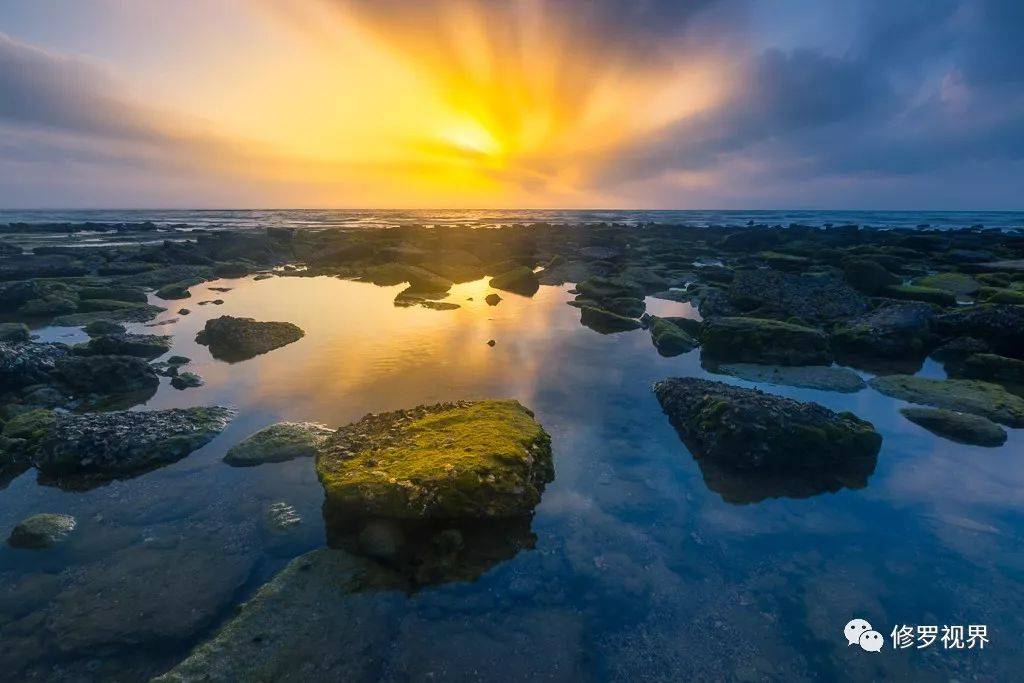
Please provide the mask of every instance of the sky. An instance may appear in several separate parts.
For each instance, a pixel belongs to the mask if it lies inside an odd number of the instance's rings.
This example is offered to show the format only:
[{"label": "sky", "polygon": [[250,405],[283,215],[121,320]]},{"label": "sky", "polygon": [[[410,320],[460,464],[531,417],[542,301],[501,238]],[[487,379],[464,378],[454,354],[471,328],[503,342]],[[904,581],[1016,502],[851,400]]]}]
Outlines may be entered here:
[{"label": "sky", "polygon": [[1024,0],[218,0],[0,0],[0,208],[648,208],[1023,209],[1024,205]]}]

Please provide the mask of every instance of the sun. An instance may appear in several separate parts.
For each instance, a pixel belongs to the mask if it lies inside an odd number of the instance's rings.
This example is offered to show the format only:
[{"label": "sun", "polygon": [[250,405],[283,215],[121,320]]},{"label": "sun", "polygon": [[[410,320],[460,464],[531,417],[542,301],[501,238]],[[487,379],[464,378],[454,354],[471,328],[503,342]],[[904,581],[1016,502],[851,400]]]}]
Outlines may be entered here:
[{"label": "sun", "polygon": [[442,141],[460,152],[492,158],[500,157],[505,150],[500,141],[486,126],[475,120],[466,118],[456,122],[445,128],[440,135]]}]

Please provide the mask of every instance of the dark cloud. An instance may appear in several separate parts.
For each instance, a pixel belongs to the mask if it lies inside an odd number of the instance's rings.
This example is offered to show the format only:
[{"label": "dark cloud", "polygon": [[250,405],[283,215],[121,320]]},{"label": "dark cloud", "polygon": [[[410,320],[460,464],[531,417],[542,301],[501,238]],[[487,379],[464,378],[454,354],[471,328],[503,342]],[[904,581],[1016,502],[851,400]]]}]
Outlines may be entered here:
[{"label": "dark cloud", "polygon": [[724,171],[742,161],[776,183],[785,178],[795,181],[824,176],[855,178],[928,174],[946,168],[986,162],[1014,162],[1024,158],[1024,1],[960,1],[939,0],[919,3],[864,3],[851,44],[833,53],[819,48],[771,49],[746,57],[745,76],[733,95],[715,108],[671,125],[606,159],[594,181],[603,188],[672,171]]},{"label": "dark cloud", "polygon": [[122,100],[114,84],[100,68],[84,61],[51,53],[16,41],[0,32],[0,121],[16,124],[58,129],[93,135],[133,139],[149,139],[154,135],[143,115]]}]

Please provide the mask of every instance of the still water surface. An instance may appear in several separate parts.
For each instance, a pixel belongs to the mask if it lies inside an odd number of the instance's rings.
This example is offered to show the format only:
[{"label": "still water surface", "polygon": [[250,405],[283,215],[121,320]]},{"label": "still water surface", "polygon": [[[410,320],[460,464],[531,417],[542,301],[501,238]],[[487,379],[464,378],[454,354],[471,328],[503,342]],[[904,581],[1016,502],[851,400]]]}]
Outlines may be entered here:
[{"label": "still water surface", "polygon": [[[132,331],[174,334],[173,354],[189,356],[206,386],[178,392],[165,382],[141,410],[214,404],[234,406],[239,415],[217,439],[174,465],[81,493],[37,485],[31,470],[0,491],[0,530],[37,511],[76,515],[80,526],[65,548],[43,554],[0,547],[0,658],[19,678],[140,680],[169,668],[291,558],[324,545],[321,490],[310,459],[238,469],[220,462],[225,450],[259,428],[281,420],[306,420],[341,426],[366,414],[446,400],[512,396],[531,408],[552,437],[556,473],[531,523],[537,544],[492,568],[475,581],[430,587],[406,597],[402,627],[386,648],[365,653],[380,661],[381,677],[394,680],[523,678],[545,670],[554,679],[684,680],[691,679],[1010,679],[1020,670],[1024,613],[1022,530],[1024,526],[1024,430],[1012,430],[1003,449],[983,449],[941,440],[899,416],[899,402],[867,388],[853,395],[766,385],[771,392],[850,411],[875,423],[885,440],[867,488],[784,497],[793,487],[752,491],[742,482],[714,477],[710,485],[663,415],[649,385],[668,376],[706,376],[697,351],[675,358],[660,358],[643,330],[604,336],[581,326],[567,287],[544,287],[531,299],[505,293],[497,308],[485,305],[486,281],[456,285],[447,299],[462,306],[451,312],[392,306],[399,289],[322,277],[221,280],[200,285],[158,319],[177,323]],[[307,332],[301,341],[235,365],[216,361],[193,339],[207,318],[225,314],[295,322]],[[887,637],[895,624],[987,624],[991,641],[985,650],[885,650],[875,655],[847,645],[841,629],[853,617],[865,618]],[[267,507],[282,500],[293,506],[304,521],[287,532],[273,531],[264,521]],[[687,304],[649,300],[653,313],[697,316]],[[45,339],[77,341],[80,331],[50,328],[35,331]],[[942,377],[941,368],[929,362],[922,372]],[[173,313],[183,304],[193,312],[186,317]]]}]

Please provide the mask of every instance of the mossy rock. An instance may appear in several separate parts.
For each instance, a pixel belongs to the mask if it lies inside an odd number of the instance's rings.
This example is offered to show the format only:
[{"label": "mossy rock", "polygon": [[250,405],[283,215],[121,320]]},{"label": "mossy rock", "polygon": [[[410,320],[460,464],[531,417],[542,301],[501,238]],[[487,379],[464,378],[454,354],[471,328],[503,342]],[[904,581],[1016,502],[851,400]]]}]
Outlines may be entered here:
[{"label": "mossy rock", "polygon": [[744,362],[786,365],[818,365],[832,363],[832,355],[826,335],[817,329],[775,320],[737,317],[724,317],[705,321],[701,337],[703,352],[708,358],[721,361]]},{"label": "mossy rock", "polygon": [[502,299],[497,293],[490,293],[485,297],[485,301],[488,305],[493,307],[498,305]]},{"label": "mossy rock", "polygon": [[663,357],[671,357],[686,353],[696,348],[698,342],[683,329],[672,322],[656,316],[649,316],[648,323],[653,345]]},{"label": "mossy rock", "polygon": [[995,382],[1024,385],[1024,361],[995,354],[987,353],[976,353],[970,355],[958,362],[951,362],[947,368],[951,376],[959,378],[977,379]]},{"label": "mossy rock", "polygon": [[282,422],[267,427],[253,434],[231,448],[223,458],[227,464],[238,467],[253,466],[265,463],[284,462],[300,457],[313,457],[335,431],[321,424],[304,422]]},{"label": "mossy rock", "polygon": [[105,319],[96,320],[87,324],[83,327],[83,331],[91,337],[107,335],[126,334],[126,328],[124,325]]},{"label": "mossy rock", "polygon": [[326,505],[344,514],[402,519],[479,519],[512,517],[530,513],[539,502],[544,485],[554,477],[549,436],[530,411],[514,400],[490,400],[475,402],[446,403],[368,416],[337,431],[316,455],[316,471],[326,493]]},{"label": "mossy rock", "polygon": [[970,275],[954,272],[943,272],[916,278],[911,283],[916,286],[942,290],[961,295],[971,295],[976,293],[981,287],[980,283]]},{"label": "mossy rock", "polygon": [[15,416],[3,425],[3,436],[7,438],[25,440],[27,449],[31,450],[47,435],[54,425],[57,419],[57,415],[54,411],[43,408],[38,408],[23,412]]},{"label": "mossy rock", "polygon": [[907,419],[935,434],[956,442],[987,447],[997,447],[1003,445],[1007,438],[1006,431],[986,417],[938,408],[904,407],[899,410]]},{"label": "mossy rock", "polygon": [[582,325],[602,334],[610,334],[632,330],[641,328],[641,324],[637,319],[621,315],[595,306],[580,305]]},{"label": "mossy rock", "polygon": [[493,288],[508,291],[526,296],[532,296],[539,288],[539,282],[532,269],[526,266],[519,266],[491,278],[488,285]]},{"label": "mossy rock", "polygon": [[165,285],[159,288],[154,294],[159,298],[165,300],[177,300],[190,298],[189,288],[202,282],[203,280],[199,278],[191,278]]},{"label": "mossy rock", "polygon": [[886,288],[881,292],[883,296],[895,299],[927,302],[943,306],[952,306],[957,302],[954,294],[948,291],[936,288],[911,285],[897,285]]},{"label": "mossy rock", "polygon": [[619,297],[597,300],[580,295],[574,301],[568,302],[571,306],[596,308],[629,318],[640,318],[646,310],[645,300],[625,297]]},{"label": "mossy rock", "polygon": [[8,539],[8,543],[11,547],[25,549],[43,549],[52,547],[61,543],[74,531],[77,525],[75,518],[69,515],[49,513],[40,513],[27,518],[14,527]]},{"label": "mossy rock", "polygon": [[868,384],[881,393],[910,402],[980,415],[1012,427],[1024,427],[1024,399],[1010,393],[997,384],[975,380],[946,379],[942,380],[906,375],[875,376]]},{"label": "mossy rock", "polygon": [[1024,292],[1015,289],[988,287],[981,287],[977,295],[978,300],[990,303],[1020,305],[1024,305]]},{"label": "mossy rock", "polygon": [[666,379],[655,384],[654,391],[662,407],[686,444],[697,458],[707,458],[731,469],[742,471],[779,472],[835,471],[844,468],[852,460],[864,461],[872,469],[883,439],[871,424],[850,413],[836,413],[816,403],[798,401],[724,383],[690,377]]},{"label": "mossy rock", "polygon": [[268,322],[256,321],[251,318],[240,318],[228,316],[207,320],[204,328],[196,337],[197,343],[209,346],[211,354],[214,358],[231,362],[235,362],[251,358],[297,341],[303,337],[305,333],[300,327],[288,322]]},{"label": "mossy rock", "polygon": [[145,302],[135,302],[120,300],[96,299],[87,299],[79,301],[77,309],[80,312],[114,311],[117,310],[147,310],[151,306]]},{"label": "mossy rock", "polygon": [[87,286],[78,288],[77,292],[80,300],[111,300],[123,302],[147,303],[147,295],[141,288],[113,286]]},{"label": "mossy rock", "polygon": [[855,259],[844,263],[844,278],[853,288],[865,294],[872,295],[878,294],[886,288],[900,283],[900,278],[892,273],[876,261],[865,259]]},{"label": "mossy rock", "polygon": [[34,317],[55,316],[72,313],[78,311],[78,301],[75,297],[62,293],[55,293],[27,301],[18,308],[18,313],[23,316]]},{"label": "mossy rock", "polygon": [[30,336],[28,328],[23,323],[0,323],[0,342],[15,343],[29,341]]},{"label": "mossy rock", "polygon": [[643,287],[637,283],[619,278],[592,277],[577,284],[576,291],[582,297],[596,301],[603,301],[616,298],[637,299],[643,299],[645,293]]}]

